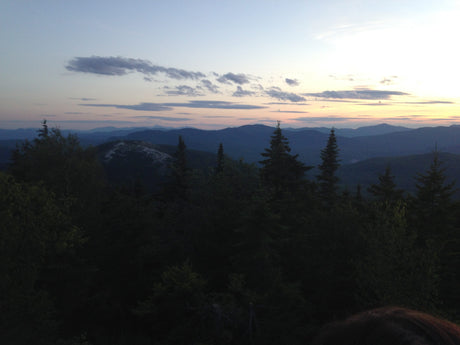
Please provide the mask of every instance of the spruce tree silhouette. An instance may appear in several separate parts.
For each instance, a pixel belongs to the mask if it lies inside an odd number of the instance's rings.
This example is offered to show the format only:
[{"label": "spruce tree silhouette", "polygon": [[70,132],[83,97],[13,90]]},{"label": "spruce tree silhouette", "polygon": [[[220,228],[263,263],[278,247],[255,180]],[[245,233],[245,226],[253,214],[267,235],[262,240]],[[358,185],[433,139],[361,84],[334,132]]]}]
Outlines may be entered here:
[{"label": "spruce tree silhouette", "polygon": [[319,182],[320,196],[326,206],[329,207],[335,204],[337,197],[337,186],[339,179],[336,175],[336,171],[340,167],[338,156],[339,151],[335,134],[335,130],[331,129],[326,147],[321,152],[322,163],[318,166],[320,173],[317,177]]},{"label": "spruce tree silhouette", "polygon": [[298,160],[298,154],[294,155],[290,154],[291,149],[287,138],[282,133],[279,120],[273,134],[271,137],[270,148],[267,148],[261,155],[267,159],[260,161],[262,167],[260,173],[264,184],[273,194],[275,198],[281,197],[284,193],[296,191],[302,182],[305,172],[312,168],[306,166]]}]

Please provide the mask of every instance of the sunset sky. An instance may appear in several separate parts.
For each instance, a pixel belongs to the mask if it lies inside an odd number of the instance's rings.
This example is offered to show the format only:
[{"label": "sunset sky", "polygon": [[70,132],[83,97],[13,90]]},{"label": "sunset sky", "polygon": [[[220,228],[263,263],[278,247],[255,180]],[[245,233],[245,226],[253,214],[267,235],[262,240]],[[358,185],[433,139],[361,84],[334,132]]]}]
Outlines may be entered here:
[{"label": "sunset sky", "polygon": [[444,0],[393,1],[349,0],[277,1],[271,0],[193,1],[93,1],[1,0],[0,5],[0,128],[38,127],[44,118],[63,129],[85,129],[110,126],[123,127],[141,126],[192,127],[213,129],[257,123],[274,125],[279,119],[284,127],[356,127],[381,123],[414,127],[460,124],[460,1]]}]

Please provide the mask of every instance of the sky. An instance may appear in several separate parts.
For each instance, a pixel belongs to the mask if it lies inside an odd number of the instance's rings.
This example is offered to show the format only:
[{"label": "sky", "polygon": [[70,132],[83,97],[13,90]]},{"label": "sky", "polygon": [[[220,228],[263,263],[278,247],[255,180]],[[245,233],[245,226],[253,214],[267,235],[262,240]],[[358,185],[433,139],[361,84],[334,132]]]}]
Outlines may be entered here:
[{"label": "sky", "polygon": [[116,1],[0,0],[0,128],[37,128],[43,120],[62,129],[87,129],[112,126],[119,127],[157,126],[214,129],[252,124],[274,125],[280,120],[282,127],[317,127],[354,128],[382,123],[410,127],[460,125],[460,43],[460,0],[388,0],[384,1],[364,0],[257,0],[207,1],[184,0]]}]

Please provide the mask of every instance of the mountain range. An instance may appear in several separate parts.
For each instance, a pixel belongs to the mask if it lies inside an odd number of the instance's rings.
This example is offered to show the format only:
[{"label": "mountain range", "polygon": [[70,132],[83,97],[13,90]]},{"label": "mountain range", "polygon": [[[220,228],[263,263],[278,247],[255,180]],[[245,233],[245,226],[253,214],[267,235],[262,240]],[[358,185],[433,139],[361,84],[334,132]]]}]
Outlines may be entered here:
[{"label": "mountain range", "polygon": [[[101,127],[88,130],[66,130],[62,129],[61,132],[65,135],[69,133],[76,133],[82,141],[97,142],[101,142],[110,137],[117,136],[122,136],[129,133],[147,130],[157,130],[168,131],[174,129],[174,128],[155,126],[153,127],[128,127],[124,128],[110,127]],[[366,126],[355,129],[347,128],[339,128],[335,130],[338,136],[350,137],[385,134],[400,131],[405,131],[410,130],[410,128],[385,124],[380,124],[375,126]],[[7,140],[12,139],[16,140],[21,139],[31,139],[35,138],[38,128],[0,129],[0,140]],[[329,133],[330,128],[324,127],[314,127],[312,128],[287,128],[286,130],[292,131],[315,130],[324,133]]]},{"label": "mountain range", "polygon": [[[342,164],[348,164],[376,157],[400,156],[433,152],[435,150],[460,154],[460,126],[440,127],[427,127],[416,129],[384,125],[355,129],[354,136],[342,136],[340,129],[335,130]],[[250,125],[246,126],[210,131],[188,128],[165,131],[155,130],[146,130],[133,132],[121,137],[114,137],[118,139],[140,140],[156,144],[164,144],[173,145],[177,144],[178,136],[182,136],[188,148],[216,153],[219,143],[223,144],[226,154],[235,159],[243,159],[247,162],[258,162],[260,158],[260,153],[269,146],[270,137],[273,132],[273,127],[261,125]],[[288,139],[293,153],[299,154],[301,160],[309,165],[317,165],[320,161],[320,152],[326,145],[330,130],[327,132],[323,130],[305,128],[303,129],[284,129],[283,133]],[[381,134],[369,135],[368,133],[383,133]],[[347,129],[344,133],[351,133]]]},{"label": "mountain range", "polygon": [[[352,189],[359,183],[364,187],[377,182],[379,174],[383,173],[386,166],[390,165],[399,187],[411,192],[414,188],[414,175],[427,171],[435,150],[441,153],[441,159],[445,163],[447,179],[456,180],[460,175],[460,126],[454,125],[447,127],[426,127],[413,129],[385,124],[375,126],[362,127],[357,129],[334,129],[337,138],[341,167],[338,172],[343,184]],[[217,130],[203,130],[192,128],[171,129],[159,128],[107,128],[76,132],[82,145],[96,145],[99,152],[113,151],[115,143],[123,142],[136,144],[118,144],[119,149],[124,148],[126,153],[117,153],[117,160],[105,165],[115,166],[126,174],[134,174],[150,176],[151,170],[142,170],[142,164],[158,164],[151,161],[155,155],[141,156],[150,150],[157,150],[171,156],[177,144],[179,135],[183,137],[188,150],[194,151],[194,157],[191,161],[196,167],[214,164],[212,157],[216,154],[219,144],[223,144],[225,154],[233,159],[256,164],[261,160],[260,153],[269,147],[274,128],[263,125],[248,125]],[[320,152],[326,145],[331,129],[325,128],[303,128],[297,129],[285,128],[282,133],[288,138],[293,154],[299,154],[299,159],[309,166],[316,167],[320,162]],[[16,143],[36,136],[36,130],[29,129],[21,130],[0,130],[0,169],[6,166],[11,150],[15,148]],[[315,168],[309,174],[314,178]]]}]

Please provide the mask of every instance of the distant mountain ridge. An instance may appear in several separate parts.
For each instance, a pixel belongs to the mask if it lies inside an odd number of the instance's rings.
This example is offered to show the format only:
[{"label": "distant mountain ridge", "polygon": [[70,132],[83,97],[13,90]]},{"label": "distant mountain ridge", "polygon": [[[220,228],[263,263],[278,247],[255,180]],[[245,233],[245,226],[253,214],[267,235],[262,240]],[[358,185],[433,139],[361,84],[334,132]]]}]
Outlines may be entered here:
[{"label": "distant mountain ridge", "polygon": [[[78,135],[82,141],[101,142],[106,140],[110,137],[121,136],[131,133],[149,130],[157,130],[166,131],[186,129],[187,128],[177,128],[157,126],[149,127],[109,127],[100,127],[88,130],[70,130],[62,129],[61,132],[65,135],[70,133],[74,133]],[[406,127],[396,126],[383,123],[377,125],[360,127],[355,129],[349,128],[336,128],[335,130],[338,136],[350,137],[385,134],[393,132],[412,130]],[[38,128],[0,129],[0,140],[20,139],[20,140],[36,138]],[[284,130],[292,131],[315,130],[322,133],[329,133],[331,128],[327,127],[304,127],[302,128],[287,128]],[[247,125],[241,127],[247,127],[268,126],[263,125]]]},{"label": "distant mountain ridge", "polygon": [[[460,126],[452,126],[448,127],[427,127],[415,129],[406,129],[399,127],[393,132],[375,135],[360,135],[352,137],[339,136],[336,132],[340,153],[340,158],[344,164],[356,162],[375,157],[397,156],[428,153],[433,151],[436,147],[440,151],[455,153],[460,153]],[[189,128],[166,131],[148,130],[128,134],[125,139],[146,141],[156,144],[176,145],[179,135],[182,136],[188,147],[199,150],[213,152],[217,150],[219,143],[223,144],[225,152],[234,159],[242,158],[248,162],[259,162],[261,152],[268,147],[273,128],[262,125],[250,125],[246,126],[210,131]],[[298,153],[300,157],[306,164],[315,165],[319,163],[321,150],[325,147],[330,131],[326,133],[316,130],[307,128],[295,130],[284,129],[283,133],[289,140],[293,153]],[[392,126],[384,125],[365,128],[360,133],[386,131],[391,130]]]},{"label": "distant mountain ridge", "polygon": [[[182,136],[188,149],[198,150],[213,153],[217,152],[219,144],[223,144],[225,153],[230,157],[237,160],[241,159],[250,163],[257,163],[261,158],[260,154],[268,147],[274,128],[263,125],[246,125],[239,127],[233,127],[217,130],[204,130],[193,128],[169,129],[124,128],[111,131],[83,131],[77,133],[82,145],[98,145],[105,142],[116,140],[131,140],[144,141],[156,145],[177,145],[178,137]],[[460,153],[460,126],[455,125],[447,127],[425,127],[413,129],[385,124],[374,126],[369,126],[356,129],[335,129],[338,144],[340,151],[339,155],[342,164],[353,163],[376,157],[388,157],[420,154],[432,152],[436,147],[440,152]],[[324,128],[307,128],[295,129],[285,128],[282,132],[289,140],[293,153],[299,154],[300,159],[308,165],[317,165],[320,161],[320,152],[325,146],[331,129]],[[14,142],[1,140],[8,138],[14,133],[22,135],[27,132],[0,130],[0,150],[6,146],[11,148]],[[10,133],[4,136],[6,132]]]},{"label": "distant mountain ridge", "polygon": [[[410,131],[411,129],[406,127],[400,126],[395,126],[384,123],[376,125],[360,127],[355,129],[347,128],[334,128],[335,132],[337,136],[349,137],[353,137],[366,136],[388,134],[388,133]],[[313,127],[311,128],[305,127],[297,129],[288,128],[288,130],[296,131],[309,130],[314,130],[318,131],[322,133],[329,133],[332,128],[326,127]]]},{"label": "distant mountain ridge", "polygon": [[[211,131],[191,128],[164,130],[145,129],[132,131],[124,129],[106,132],[86,133],[88,137],[77,134],[83,143],[103,141],[96,146],[99,158],[106,168],[110,179],[116,183],[132,183],[137,177],[144,181],[151,181],[153,187],[165,180],[166,171],[176,149],[179,135],[184,138],[192,167],[200,169],[214,166],[219,143],[223,143],[225,154],[234,159],[257,164],[261,159],[261,153],[268,147],[274,128],[263,125],[248,125]],[[433,151],[437,150],[446,169],[446,175],[449,181],[456,181],[460,187],[460,126],[438,127],[426,127],[415,129],[398,128],[392,131],[393,127],[383,124],[365,128],[348,137],[339,135],[340,131],[336,130],[339,151],[340,167],[338,173],[342,185],[353,191],[358,183],[365,189],[371,184],[376,183],[388,164],[390,165],[398,187],[411,192],[414,191],[416,174],[423,173],[428,169],[433,157]],[[320,152],[325,147],[330,131],[306,128],[302,129],[288,129],[283,129],[283,133],[288,139],[293,153],[298,153],[301,160],[305,163],[316,168],[320,161]],[[5,169],[11,152],[20,140],[0,140],[0,169]],[[315,178],[316,170],[314,169],[307,174],[311,180]],[[375,135],[360,135],[366,133],[377,133],[389,131],[391,132]]]}]

